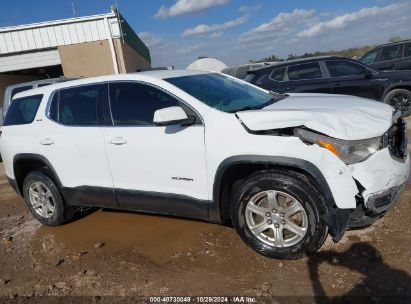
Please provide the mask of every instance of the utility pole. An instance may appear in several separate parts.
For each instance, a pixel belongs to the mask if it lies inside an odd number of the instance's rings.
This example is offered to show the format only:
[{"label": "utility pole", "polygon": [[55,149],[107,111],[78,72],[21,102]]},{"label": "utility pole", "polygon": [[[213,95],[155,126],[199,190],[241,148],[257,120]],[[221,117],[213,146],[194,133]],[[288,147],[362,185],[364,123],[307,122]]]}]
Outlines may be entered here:
[{"label": "utility pole", "polygon": [[71,1],[73,13],[74,17],[77,17],[76,11],[75,7],[74,0]]}]

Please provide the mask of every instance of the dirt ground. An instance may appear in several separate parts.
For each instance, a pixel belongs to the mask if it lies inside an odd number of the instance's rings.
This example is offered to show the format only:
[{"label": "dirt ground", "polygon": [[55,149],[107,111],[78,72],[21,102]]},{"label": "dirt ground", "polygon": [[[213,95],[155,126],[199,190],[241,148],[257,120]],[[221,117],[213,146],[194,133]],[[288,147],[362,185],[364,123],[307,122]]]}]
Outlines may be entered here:
[{"label": "dirt ground", "polygon": [[195,221],[125,212],[100,210],[62,227],[42,227],[29,213],[22,198],[16,195],[7,183],[2,163],[0,165],[0,295],[8,299],[20,296],[56,295],[61,296],[96,296],[100,297],[109,296],[184,296],[209,295],[288,296],[348,296],[353,295],[374,296],[411,296],[411,231],[410,227],[411,209],[411,180],[397,206],[373,226],[364,230],[348,231],[340,243],[334,245],[329,238],[319,253],[309,258],[295,261],[282,261],[265,258],[255,253],[243,243],[232,228]]}]

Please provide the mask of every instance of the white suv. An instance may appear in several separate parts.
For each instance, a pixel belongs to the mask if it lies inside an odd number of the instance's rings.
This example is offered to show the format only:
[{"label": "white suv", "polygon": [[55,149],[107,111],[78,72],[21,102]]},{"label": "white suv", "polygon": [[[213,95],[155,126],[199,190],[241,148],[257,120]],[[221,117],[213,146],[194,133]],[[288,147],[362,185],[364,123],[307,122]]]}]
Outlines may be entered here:
[{"label": "white suv", "polygon": [[17,94],[7,113],[0,140],[0,147],[8,177],[15,190],[23,196],[33,215],[44,225],[60,225],[72,219],[74,213],[84,206],[106,207],[194,218],[219,223],[232,223],[244,241],[259,253],[274,258],[295,259],[319,250],[329,232],[337,242],[347,228],[368,226],[383,215],[397,199],[408,177],[410,168],[405,123],[388,105],[350,96],[311,94],[281,95],[269,92],[224,74],[193,71],[152,71],[143,73],[84,79],[47,86]]}]

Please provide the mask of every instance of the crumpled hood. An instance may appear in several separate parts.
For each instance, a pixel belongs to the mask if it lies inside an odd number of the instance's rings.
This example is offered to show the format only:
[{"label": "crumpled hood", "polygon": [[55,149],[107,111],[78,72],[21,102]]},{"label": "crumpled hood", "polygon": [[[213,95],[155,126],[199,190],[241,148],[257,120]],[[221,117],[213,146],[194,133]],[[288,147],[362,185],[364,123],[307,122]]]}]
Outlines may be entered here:
[{"label": "crumpled hood", "polygon": [[353,96],[320,94],[305,94],[296,93],[288,95],[289,97],[271,105],[259,110],[242,111],[236,113],[247,128],[253,131],[258,131],[291,127],[304,126],[308,128],[335,138],[347,140],[357,140],[371,138],[383,135],[388,130],[392,123],[393,108],[383,103]]}]

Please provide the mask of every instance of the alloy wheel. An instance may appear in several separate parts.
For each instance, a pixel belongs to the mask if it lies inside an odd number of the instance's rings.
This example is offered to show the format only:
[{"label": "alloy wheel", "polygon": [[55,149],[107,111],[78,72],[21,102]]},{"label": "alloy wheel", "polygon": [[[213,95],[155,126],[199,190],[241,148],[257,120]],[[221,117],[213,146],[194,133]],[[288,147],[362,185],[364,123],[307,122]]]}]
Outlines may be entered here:
[{"label": "alloy wheel", "polygon": [[296,198],[291,195],[280,191],[270,190],[260,192],[254,195],[247,204],[245,212],[245,216],[248,227],[254,236],[267,245],[275,247],[290,247],[300,242],[306,234],[308,227],[308,219],[307,214],[303,206]]},{"label": "alloy wheel", "polygon": [[52,217],[55,211],[55,204],[53,196],[50,190],[44,183],[40,182],[33,182],[29,188],[29,199],[32,206],[35,212],[39,215],[44,218],[48,218]]}]

